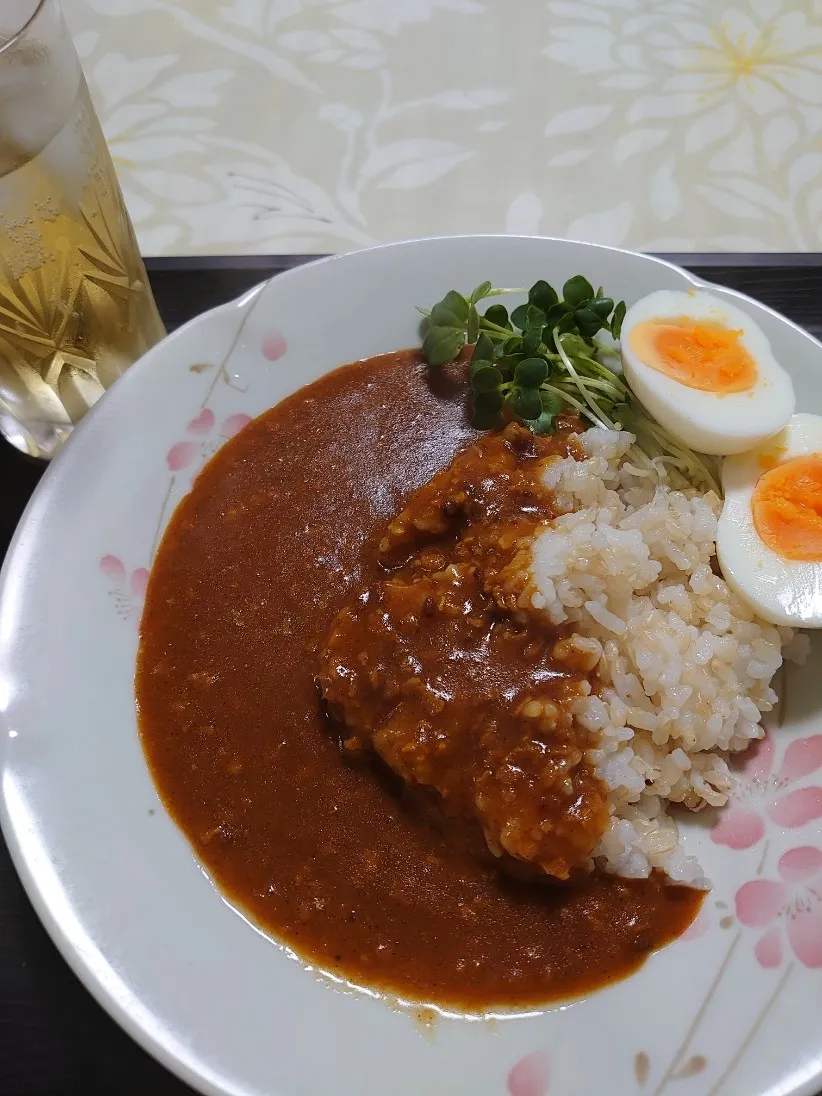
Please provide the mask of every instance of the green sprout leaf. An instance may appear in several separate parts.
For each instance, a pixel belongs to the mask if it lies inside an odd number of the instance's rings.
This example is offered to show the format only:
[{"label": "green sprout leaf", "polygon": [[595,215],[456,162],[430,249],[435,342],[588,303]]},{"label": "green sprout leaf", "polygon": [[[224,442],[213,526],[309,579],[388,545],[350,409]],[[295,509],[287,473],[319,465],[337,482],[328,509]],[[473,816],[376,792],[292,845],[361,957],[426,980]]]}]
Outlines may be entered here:
[{"label": "green sprout leaf", "polygon": [[537,419],[543,411],[539,392],[532,388],[525,388],[515,387],[510,390],[506,401],[518,417],[525,420]]},{"label": "green sprout leaf", "polygon": [[502,304],[496,304],[488,307],[483,318],[490,323],[502,328],[506,328],[513,331],[513,326],[509,318],[508,311]]},{"label": "green sprout leaf", "polygon": [[441,366],[455,360],[459,354],[466,341],[466,332],[452,327],[431,325],[428,330],[423,341],[423,353],[427,362],[433,366]]},{"label": "green sprout leaf", "polygon": [[496,367],[489,365],[484,365],[479,368],[472,374],[471,381],[471,387],[475,393],[481,393],[495,391],[503,382],[503,378],[501,373]]},{"label": "green sprout leaf", "polygon": [[499,424],[499,415],[505,399],[499,390],[492,391],[475,394],[473,401],[472,425],[476,428],[482,430],[495,429]]},{"label": "green sprout leaf", "polygon": [[475,408],[471,418],[471,425],[476,429],[482,431],[487,431],[497,429],[500,425],[500,419],[499,412],[491,412]]},{"label": "green sprout leaf", "polygon": [[544,280],[539,280],[533,285],[529,291],[528,298],[528,303],[536,306],[546,313],[558,303],[558,295],[552,286]]},{"label": "green sprout leaf", "polygon": [[611,333],[616,340],[620,337],[622,324],[626,311],[625,301],[621,301],[616,306],[611,321]]},{"label": "green sprout leaf", "polygon": [[555,326],[563,319],[570,310],[564,302],[559,302],[546,312],[546,326],[552,331]]},{"label": "green sprout leaf", "polygon": [[504,381],[508,381],[512,379],[516,367],[521,359],[521,355],[504,355],[496,360],[495,364],[502,374]]},{"label": "green sprout leaf", "polygon": [[485,412],[497,414],[502,408],[505,398],[502,392],[497,389],[486,392],[476,393],[474,397],[474,409]]},{"label": "green sprout leaf", "polygon": [[470,304],[475,305],[489,295],[492,290],[492,283],[489,281],[485,281],[475,288],[469,299]]},{"label": "green sprout leaf", "polygon": [[575,308],[590,300],[594,295],[594,291],[589,281],[583,275],[577,275],[567,280],[563,288],[563,299],[570,307]]},{"label": "green sprout leaf", "polygon": [[536,306],[530,304],[526,306],[526,329],[537,328],[542,329],[546,324],[546,315],[544,311]]},{"label": "green sprout leaf", "polygon": [[534,434],[541,435],[552,435],[555,431],[555,415],[549,412],[542,412],[536,419],[525,420],[525,424]]},{"label": "green sprout leaf", "polygon": [[467,340],[470,307],[467,300],[455,290],[451,290],[431,309],[428,326],[423,343],[423,352],[428,363],[434,366],[440,366],[456,359]]},{"label": "green sprout leaf", "polygon": [[[422,349],[431,366],[441,365],[457,358],[466,343],[474,343],[470,369],[474,424],[479,430],[498,428],[510,414],[535,434],[553,434],[558,413],[575,412],[584,426],[597,425],[612,428],[618,423],[638,438],[631,450],[631,462],[648,472],[661,471],[675,486],[690,485],[720,493],[718,465],[714,459],[694,452],[658,424],[644,409],[621,373],[609,368],[618,351],[594,340],[603,328],[619,340],[627,305],[605,296],[601,286],[595,291],[585,276],[577,275],[566,280],[561,301],[550,284],[542,279],[527,289],[495,289],[489,280],[480,284],[468,298],[453,289],[429,311],[419,308],[428,321]],[[527,295],[527,301],[509,313],[503,305],[493,303],[480,317],[476,306],[481,299],[507,293]]]},{"label": "green sprout leaf", "polygon": [[583,356],[587,356],[591,353],[591,349],[587,342],[579,334],[570,332],[562,335],[562,345],[565,350],[572,358]]},{"label": "green sprout leaf", "polygon": [[478,361],[490,363],[494,357],[494,343],[486,333],[480,332],[475,345],[472,355],[472,363]]},{"label": "green sprout leaf", "polygon": [[475,306],[472,303],[469,307],[467,326],[467,342],[470,344],[476,343],[479,332],[480,320],[479,315]]},{"label": "green sprout leaf", "polygon": [[516,367],[514,375],[514,380],[517,385],[524,388],[538,389],[548,375],[548,365],[544,358],[536,357],[529,357],[521,360]]},{"label": "green sprout leaf", "polygon": [[563,400],[559,396],[554,393],[543,390],[539,392],[543,413],[553,416],[559,413],[566,406]]},{"label": "green sprout leaf", "polygon": [[510,318],[511,321],[515,327],[521,330],[525,329],[527,325],[527,318],[528,304],[522,304],[514,309],[511,313]]},{"label": "green sprout leaf", "polygon": [[522,340],[522,353],[529,356],[532,356],[537,354],[542,343],[543,333],[543,328],[539,326],[527,328]]},{"label": "green sprout leaf", "polygon": [[432,326],[456,327],[465,328],[467,324],[469,311],[469,302],[460,294],[454,290],[450,290],[442,300],[433,306],[430,316]]},{"label": "green sprout leaf", "polygon": [[588,302],[588,308],[599,316],[604,321],[606,321],[614,307],[614,303],[612,299],[603,297]]},{"label": "green sprout leaf", "polygon": [[584,338],[592,338],[604,325],[604,320],[592,308],[584,307],[576,310],[573,314],[575,320],[579,331]]}]

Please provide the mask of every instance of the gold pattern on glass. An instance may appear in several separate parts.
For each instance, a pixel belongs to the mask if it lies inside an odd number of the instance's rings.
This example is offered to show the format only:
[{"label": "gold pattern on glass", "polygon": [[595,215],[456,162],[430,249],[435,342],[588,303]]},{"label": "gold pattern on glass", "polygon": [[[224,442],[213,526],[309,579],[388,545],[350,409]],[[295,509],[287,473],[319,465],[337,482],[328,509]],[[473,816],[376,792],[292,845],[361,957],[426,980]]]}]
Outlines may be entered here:
[{"label": "gold pattern on glass", "polygon": [[[0,94],[0,428],[19,447],[41,456],[51,455],[74,425],[123,371],[164,335],[113,166],[83,78],[69,113],[35,153],[26,150],[26,133],[14,134]],[[37,65],[36,49],[16,60],[17,65]]]}]

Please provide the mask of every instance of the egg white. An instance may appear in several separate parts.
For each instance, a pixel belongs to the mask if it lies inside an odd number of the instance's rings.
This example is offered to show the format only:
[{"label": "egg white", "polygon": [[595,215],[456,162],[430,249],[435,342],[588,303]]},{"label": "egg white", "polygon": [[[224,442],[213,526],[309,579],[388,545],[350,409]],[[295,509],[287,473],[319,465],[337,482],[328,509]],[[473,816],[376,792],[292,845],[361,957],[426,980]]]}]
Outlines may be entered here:
[{"label": "egg white", "polygon": [[760,540],[754,524],[752,505],[755,488],[767,465],[776,466],[792,458],[822,452],[822,417],[809,414],[794,415],[784,430],[755,450],[723,461],[722,478],[725,500],[718,525],[717,555],[723,577],[735,593],[754,608],[761,617],[774,624],[817,628],[822,627],[822,563],[784,559]]},{"label": "egg white", "polygon": [[[705,292],[659,290],[639,300],[626,313],[621,330],[621,350],[624,373],[633,391],[649,413],[676,438],[698,452],[714,455],[738,454],[752,448],[781,429],[793,414],[795,401],[791,379],[774,357],[768,339],[755,322],[745,312]],[[757,379],[750,390],[722,395],[690,388],[658,371],[640,359],[630,346],[632,332],[637,325],[650,321],[673,320],[684,316],[698,321],[710,321],[741,333],[740,342],[756,362]]]}]

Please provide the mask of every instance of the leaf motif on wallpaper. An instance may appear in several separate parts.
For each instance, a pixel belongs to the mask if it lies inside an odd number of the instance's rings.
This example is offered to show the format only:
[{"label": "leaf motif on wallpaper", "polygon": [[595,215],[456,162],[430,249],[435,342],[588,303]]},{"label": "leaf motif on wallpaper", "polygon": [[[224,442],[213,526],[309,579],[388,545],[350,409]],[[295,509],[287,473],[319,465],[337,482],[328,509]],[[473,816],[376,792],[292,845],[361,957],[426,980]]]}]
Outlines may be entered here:
[{"label": "leaf motif on wallpaper", "polygon": [[668,221],[681,212],[683,205],[682,192],[676,176],[676,160],[672,154],[663,164],[652,173],[649,180],[650,200],[650,207],[656,219],[660,221]]},{"label": "leaf motif on wallpaper", "polygon": [[624,242],[633,220],[633,207],[629,201],[624,201],[608,209],[588,214],[574,220],[568,227],[566,235],[572,239],[617,246]]},{"label": "leaf motif on wallpaper", "polygon": [[204,147],[200,140],[180,135],[147,134],[127,140],[114,140],[110,142],[110,150],[116,165],[124,160],[130,168],[136,164],[151,163],[176,157],[185,152],[204,152]]},{"label": "leaf motif on wallpaper", "polygon": [[737,121],[737,110],[734,102],[727,102],[713,110],[705,112],[690,124],[685,132],[684,147],[687,153],[697,152],[728,136],[733,130]]},{"label": "leaf motif on wallpaper", "polygon": [[225,69],[202,72],[187,72],[173,77],[162,84],[151,95],[162,100],[170,106],[179,108],[200,107],[211,107],[219,105],[222,97],[215,90],[234,77],[235,72]]},{"label": "leaf motif on wallpaper", "polygon": [[554,136],[587,132],[601,124],[612,112],[613,106],[609,104],[596,104],[572,108],[558,113],[547,124],[544,131],[546,136]]},{"label": "leaf motif on wallpaper", "polygon": [[[145,131],[147,126],[154,123],[167,116],[168,108],[160,103],[141,103],[135,101],[122,103],[109,112],[101,112],[101,122],[106,138],[109,143],[120,139],[131,130],[138,129]],[[172,124],[176,123],[179,119],[173,119]]]},{"label": "leaf motif on wallpaper", "polygon": [[279,43],[287,48],[296,52],[311,53],[328,47],[332,41],[329,35],[319,31],[305,29],[288,32],[279,36]]},{"label": "leaf motif on wallpaper", "polygon": [[708,166],[711,171],[753,174],[757,171],[756,155],[753,132],[750,125],[745,124],[738,135],[731,141],[726,144],[721,145],[708,161]]},{"label": "leaf motif on wallpaper", "polygon": [[543,211],[542,201],[533,191],[526,191],[514,198],[508,208],[505,220],[505,232],[509,234],[529,235],[538,233]]},{"label": "leaf motif on wallpaper", "polygon": [[215,127],[216,123],[214,119],[206,117],[175,116],[171,115],[147,122],[143,127],[144,134],[165,133],[204,133],[212,131]]},{"label": "leaf motif on wallpaper", "polygon": [[725,176],[712,181],[713,185],[705,188],[705,199],[728,215],[743,219],[753,219],[762,221],[781,222],[786,218],[789,212],[789,204],[762,184],[747,178]]},{"label": "leaf motif on wallpaper", "polygon": [[366,69],[375,68],[385,63],[385,55],[379,40],[373,35],[351,28],[337,28],[330,34],[314,30],[303,29],[289,32],[280,36],[278,43],[287,49],[304,54],[309,61],[320,64],[339,63],[346,67],[357,69]]},{"label": "leaf motif on wallpaper", "polygon": [[263,6],[266,17],[266,27],[269,32],[278,27],[281,23],[302,12],[305,6],[302,0],[263,0]]},{"label": "leaf motif on wallpaper", "polygon": [[240,26],[258,33],[263,31],[265,24],[264,19],[268,0],[233,0],[232,4],[225,4],[218,9],[218,14],[223,20],[236,26]]},{"label": "leaf motif on wallpaper", "polygon": [[573,148],[557,154],[548,161],[548,167],[561,168],[575,166],[591,157],[594,150],[591,146],[586,148]]},{"label": "leaf motif on wallpaper", "polygon": [[334,17],[361,28],[380,31],[396,37],[406,24],[416,24],[428,22],[441,9],[463,15],[479,15],[484,13],[486,7],[477,0],[405,0],[401,3],[392,3],[385,0],[353,0],[337,5],[332,0],[332,13]]},{"label": "leaf motif on wallpaper", "polygon": [[625,72],[613,76],[607,77],[599,82],[602,87],[614,90],[638,90],[647,86],[653,82],[653,77],[647,74],[635,72]]},{"label": "leaf motif on wallpaper", "polygon": [[454,89],[449,89],[438,93],[428,100],[429,104],[446,110],[463,111],[472,111],[503,104],[511,98],[511,92],[494,89],[474,89],[470,90]]},{"label": "leaf motif on wallpaper", "polygon": [[465,152],[448,156],[436,156],[410,163],[398,168],[387,177],[378,183],[379,189],[416,189],[432,182],[446,174],[459,164],[474,154],[473,152]]},{"label": "leaf motif on wallpaper", "polygon": [[380,39],[374,34],[364,30],[353,27],[338,27],[333,30],[333,36],[353,48],[366,51],[382,52],[382,45]]},{"label": "leaf motif on wallpaper", "polygon": [[786,205],[784,201],[762,184],[750,179],[729,177],[715,180],[715,182],[743,198],[768,210],[779,216],[783,216],[786,210]]},{"label": "leaf motif on wallpaper", "polygon": [[752,8],[761,19],[765,20],[769,20],[775,17],[783,7],[782,0],[750,0]]},{"label": "leaf motif on wallpaper", "polygon": [[90,56],[100,41],[101,36],[98,30],[90,30],[77,33],[73,35],[73,39],[75,48],[79,57],[84,60]]},{"label": "leaf motif on wallpaper", "polygon": [[802,156],[793,164],[788,174],[788,187],[790,194],[795,197],[804,187],[822,174],[822,153],[811,153]]},{"label": "leaf motif on wallpaper", "polygon": [[700,95],[694,92],[668,94],[667,96],[651,95],[637,99],[628,110],[626,116],[629,123],[633,123],[648,120],[683,117],[696,112],[702,106]]},{"label": "leaf motif on wallpaper", "polygon": [[362,229],[353,223],[319,184],[295,172],[283,158],[265,149],[223,138],[213,138],[214,157],[204,172],[223,192],[219,201],[220,217],[213,216],[214,205],[202,204],[180,206],[178,214],[190,227],[190,247],[222,247],[248,243],[258,250],[273,246],[292,250],[315,251],[331,242],[332,250],[348,244],[367,245],[376,241]]},{"label": "leaf motif on wallpaper", "polygon": [[621,28],[623,35],[627,37],[634,37],[643,34],[653,27],[657,26],[664,21],[666,17],[660,10],[654,12],[648,11],[641,14],[627,17]]},{"label": "leaf motif on wallpaper", "polygon": [[248,29],[257,34],[274,31],[281,23],[303,11],[303,0],[234,0],[231,5],[226,4],[217,11],[223,21]]},{"label": "leaf motif on wallpaper", "polygon": [[340,64],[349,68],[366,70],[375,68],[386,63],[386,56],[380,39],[372,33],[351,27],[338,27],[333,30],[334,37],[356,52],[346,53]]},{"label": "leaf motif on wallpaper", "polygon": [[799,129],[793,118],[789,115],[781,115],[770,120],[765,127],[762,134],[762,143],[765,154],[772,166],[777,167],[785,154],[796,142],[799,136]]},{"label": "leaf motif on wallpaper", "polygon": [[716,186],[705,184],[697,184],[696,190],[708,204],[724,215],[739,220],[751,220],[760,221],[773,219],[771,214],[761,207],[743,199],[738,196]]},{"label": "leaf motif on wallpaper", "polygon": [[317,115],[318,119],[329,123],[336,129],[342,132],[354,131],[361,127],[363,120],[362,113],[342,102],[330,102],[322,105]]},{"label": "leaf motif on wallpaper", "polygon": [[146,6],[145,0],[86,0],[87,5],[94,11],[100,14],[108,16],[125,16],[137,14],[144,14]]},{"label": "leaf motif on wallpaper", "polygon": [[110,110],[123,101],[147,89],[155,80],[159,74],[174,66],[178,59],[174,54],[129,59],[119,52],[106,52],[94,65],[91,71],[93,81],[100,94],[103,110]]},{"label": "leaf motif on wallpaper", "polygon": [[591,25],[567,25],[557,24],[551,29],[555,40],[543,49],[543,54],[553,60],[574,67],[580,74],[590,74],[606,71],[614,71],[624,67],[611,55],[616,36],[610,28]]},{"label": "leaf motif on wallpaper", "polygon": [[803,120],[804,125],[809,135],[816,135],[822,132],[822,109],[802,104],[798,104],[798,112]]},{"label": "leaf motif on wallpaper", "polygon": [[208,181],[185,172],[180,171],[153,169],[155,170],[134,170],[133,177],[155,197],[176,203],[200,203],[213,201],[219,196],[216,187]]},{"label": "leaf motif on wallpaper", "polygon": [[395,189],[407,189],[422,185],[439,177],[473,154],[454,142],[435,139],[411,138],[390,143],[376,150],[367,157],[358,172],[359,180],[371,181],[383,176],[378,185],[382,188]]},{"label": "leaf motif on wallpaper", "polygon": [[[153,10],[163,11],[188,37],[215,45],[229,54],[237,55],[290,85],[315,92],[319,90],[319,86],[293,64],[274,49],[268,47],[263,36],[253,28],[247,28],[236,22],[238,33],[200,17],[201,5],[166,4],[158,0],[85,0],[86,5],[103,17],[137,15],[144,16]],[[188,56],[193,56],[192,43],[186,43]],[[252,30],[251,34],[242,33],[247,29]]]},{"label": "leaf motif on wallpaper", "polygon": [[620,135],[614,146],[613,159],[616,166],[622,166],[634,155],[647,151],[663,143],[670,134],[670,130],[659,128],[639,128]]}]

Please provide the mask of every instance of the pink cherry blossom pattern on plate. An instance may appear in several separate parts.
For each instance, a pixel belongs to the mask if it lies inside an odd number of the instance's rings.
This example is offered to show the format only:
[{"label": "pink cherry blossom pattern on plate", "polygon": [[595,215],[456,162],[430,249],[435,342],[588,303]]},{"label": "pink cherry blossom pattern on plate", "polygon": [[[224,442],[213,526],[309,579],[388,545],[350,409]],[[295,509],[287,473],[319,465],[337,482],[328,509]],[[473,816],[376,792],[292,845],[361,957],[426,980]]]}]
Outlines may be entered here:
[{"label": "pink cherry blossom pattern on plate", "polygon": [[169,470],[176,473],[188,468],[196,462],[202,464],[212,456],[221,446],[224,441],[231,437],[251,421],[251,416],[241,413],[235,413],[225,418],[217,428],[214,412],[210,408],[205,408],[186,425],[187,439],[176,443],[170,448],[166,456],[166,460]]},{"label": "pink cherry blossom pattern on plate", "polygon": [[538,1050],[520,1059],[509,1072],[507,1080],[507,1090],[508,1096],[546,1096],[550,1086],[550,1062],[547,1052]]},{"label": "pink cherry blossom pattern on plate", "polygon": [[146,568],[137,568],[129,574],[123,562],[116,556],[110,554],[102,557],[99,561],[99,568],[110,584],[109,595],[112,599],[118,615],[125,619],[138,617],[143,603],[150,573]]},{"label": "pink cherry blossom pattern on plate", "polygon": [[747,751],[740,770],[738,785],[731,802],[721,814],[711,832],[711,838],[716,843],[737,850],[749,849],[758,844],[765,834],[768,819],[780,827],[796,829],[822,816],[822,786],[814,784],[800,786],[803,779],[822,768],[822,734],[791,741],[786,748],[780,765],[775,772],[777,750],[773,737],[769,734]]},{"label": "pink cherry blossom pattern on plate", "polygon": [[735,899],[737,915],[743,925],[757,929],[766,929],[755,945],[755,957],[763,968],[777,968],[783,963],[785,935],[795,958],[807,968],[822,969],[822,850],[813,846],[803,846],[789,850],[782,855],[777,864],[778,880],[756,879],[744,884],[737,892]]},{"label": "pink cherry blossom pattern on plate", "polygon": [[264,336],[261,343],[261,352],[266,359],[271,362],[277,361],[285,355],[287,351],[287,343],[281,332],[277,331],[270,331]]}]

